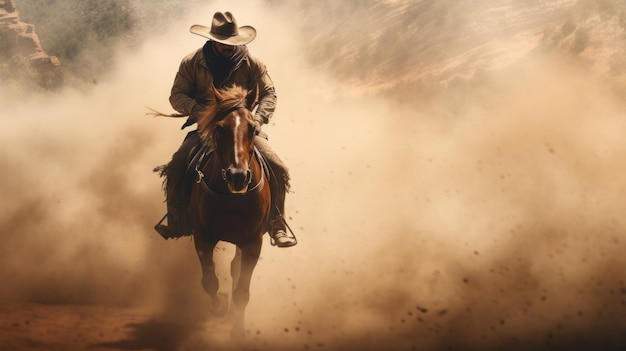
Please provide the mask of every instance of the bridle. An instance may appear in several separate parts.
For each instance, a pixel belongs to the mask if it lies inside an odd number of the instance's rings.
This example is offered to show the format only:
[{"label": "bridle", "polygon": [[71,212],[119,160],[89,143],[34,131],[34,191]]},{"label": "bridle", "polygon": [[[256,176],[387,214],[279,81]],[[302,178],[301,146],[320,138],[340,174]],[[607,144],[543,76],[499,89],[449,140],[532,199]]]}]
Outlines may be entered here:
[{"label": "bridle", "polygon": [[[226,194],[218,193],[211,189],[204,179],[204,173],[202,172],[205,162],[205,156],[209,154],[213,153],[217,160],[221,169],[222,179],[226,182],[228,182],[227,175],[227,169],[224,165],[226,164],[223,159],[219,150],[217,141],[219,137],[217,130],[213,130],[213,140],[214,150],[209,152],[209,146],[204,145],[200,151],[200,156],[195,166],[195,170],[198,175],[197,183],[201,184],[203,189],[209,194],[219,196],[240,196],[260,191],[264,185],[265,179],[265,164],[261,161],[262,157],[257,148],[253,146],[250,151],[248,165],[249,170],[253,159],[256,156],[261,167],[260,175],[260,179],[258,183],[252,187],[249,187],[252,177],[251,173],[247,176],[248,180],[248,188],[246,192],[242,194],[230,193]],[[247,108],[243,104],[239,104],[218,112],[215,116],[216,120],[220,121],[226,117],[229,114],[242,108]]]}]

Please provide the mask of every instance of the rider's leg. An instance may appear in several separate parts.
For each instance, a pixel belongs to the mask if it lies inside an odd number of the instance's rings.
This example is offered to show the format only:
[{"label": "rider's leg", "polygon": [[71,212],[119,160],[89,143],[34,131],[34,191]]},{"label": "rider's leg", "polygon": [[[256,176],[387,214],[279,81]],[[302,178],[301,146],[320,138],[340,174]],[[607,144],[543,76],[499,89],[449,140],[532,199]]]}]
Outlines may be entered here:
[{"label": "rider's leg", "polygon": [[166,238],[176,238],[188,234],[183,226],[183,210],[185,212],[183,194],[183,184],[188,164],[190,152],[199,141],[199,136],[196,130],[188,133],[178,150],[173,154],[172,159],[167,166],[166,173],[167,177],[165,186],[167,207],[168,215],[167,213],[168,225],[159,224],[155,228],[159,233]]},{"label": "rider's leg", "polygon": [[285,199],[289,184],[289,172],[287,167],[273,150],[268,142],[264,138],[257,136],[255,139],[255,144],[268,163],[272,170],[274,181],[270,182],[276,187],[272,187],[272,207],[270,213],[270,234],[278,247],[289,247],[297,244],[296,238],[287,231],[286,224],[284,216],[285,212]]}]

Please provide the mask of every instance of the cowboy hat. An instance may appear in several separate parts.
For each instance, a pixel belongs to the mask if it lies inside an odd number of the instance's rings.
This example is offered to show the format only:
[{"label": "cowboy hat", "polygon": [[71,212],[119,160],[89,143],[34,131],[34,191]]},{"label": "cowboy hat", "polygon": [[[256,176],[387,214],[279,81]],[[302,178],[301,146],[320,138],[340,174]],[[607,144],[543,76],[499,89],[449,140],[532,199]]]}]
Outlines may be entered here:
[{"label": "cowboy hat", "polygon": [[229,12],[216,12],[213,17],[211,26],[210,28],[202,25],[194,25],[190,27],[190,32],[223,44],[230,45],[244,45],[255,39],[256,35],[256,30],[251,26],[246,26],[238,27],[234,16]]}]

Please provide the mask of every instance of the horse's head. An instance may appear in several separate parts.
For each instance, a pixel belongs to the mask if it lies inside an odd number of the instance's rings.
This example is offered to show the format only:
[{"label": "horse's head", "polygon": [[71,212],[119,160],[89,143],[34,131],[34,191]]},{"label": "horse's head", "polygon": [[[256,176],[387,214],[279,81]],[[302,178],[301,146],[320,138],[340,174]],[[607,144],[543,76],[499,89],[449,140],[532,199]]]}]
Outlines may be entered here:
[{"label": "horse's head", "polygon": [[253,141],[255,132],[255,128],[250,111],[243,106],[239,105],[231,109],[216,125],[213,138],[215,143],[215,149],[222,165],[222,175],[228,186],[231,193],[245,193],[251,181],[250,163],[253,156]]},{"label": "horse's head", "polygon": [[226,181],[230,193],[245,193],[252,179],[250,165],[253,155],[255,128],[252,115],[245,105],[247,91],[235,85],[234,87],[221,90],[212,89],[215,101],[211,106],[209,115],[205,116],[198,121],[199,131],[204,140],[211,143],[221,167],[222,178]]}]

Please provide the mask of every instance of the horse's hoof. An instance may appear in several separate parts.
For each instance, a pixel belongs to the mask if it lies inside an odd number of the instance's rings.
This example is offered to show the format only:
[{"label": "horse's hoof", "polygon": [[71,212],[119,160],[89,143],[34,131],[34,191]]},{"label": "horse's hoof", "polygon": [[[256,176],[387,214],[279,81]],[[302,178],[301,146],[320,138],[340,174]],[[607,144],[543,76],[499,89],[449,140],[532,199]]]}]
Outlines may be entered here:
[{"label": "horse's hoof", "polygon": [[212,315],[216,317],[220,318],[225,316],[229,309],[228,294],[222,292],[218,292],[215,297],[211,297],[211,303],[209,308]]}]

